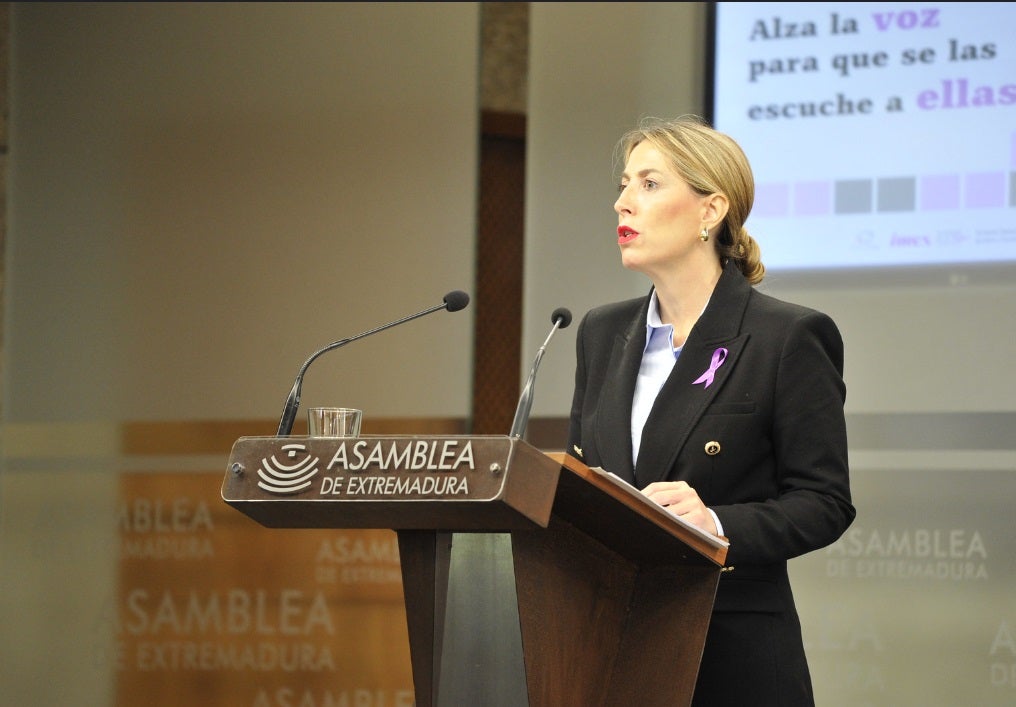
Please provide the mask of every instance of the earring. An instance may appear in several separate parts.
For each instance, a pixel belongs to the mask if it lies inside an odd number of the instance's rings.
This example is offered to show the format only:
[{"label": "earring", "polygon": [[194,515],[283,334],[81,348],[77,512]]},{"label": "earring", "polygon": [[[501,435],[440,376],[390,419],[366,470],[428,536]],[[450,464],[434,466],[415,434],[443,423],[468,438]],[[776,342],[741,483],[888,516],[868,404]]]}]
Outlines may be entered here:
[{"label": "earring", "polygon": [[702,242],[708,242],[709,236],[708,229],[705,227],[703,227],[700,233],[699,237]]}]

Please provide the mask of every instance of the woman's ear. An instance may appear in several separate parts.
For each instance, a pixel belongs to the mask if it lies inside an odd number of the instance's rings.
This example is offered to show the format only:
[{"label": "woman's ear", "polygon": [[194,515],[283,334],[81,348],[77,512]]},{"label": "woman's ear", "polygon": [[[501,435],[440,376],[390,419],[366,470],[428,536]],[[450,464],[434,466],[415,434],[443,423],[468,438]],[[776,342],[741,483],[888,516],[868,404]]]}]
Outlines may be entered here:
[{"label": "woman's ear", "polygon": [[727,214],[729,207],[729,202],[726,196],[720,193],[714,193],[704,197],[703,203],[703,222],[711,229],[723,222]]}]

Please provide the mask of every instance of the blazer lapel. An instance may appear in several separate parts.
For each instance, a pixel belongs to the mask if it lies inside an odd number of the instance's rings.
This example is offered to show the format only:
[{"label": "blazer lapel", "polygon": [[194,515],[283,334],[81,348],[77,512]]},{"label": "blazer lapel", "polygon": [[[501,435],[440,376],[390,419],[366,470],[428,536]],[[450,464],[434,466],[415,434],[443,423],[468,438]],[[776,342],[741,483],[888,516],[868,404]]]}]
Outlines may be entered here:
[{"label": "blazer lapel", "polygon": [[635,479],[632,456],[631,425],[632,406],[637,379],[645,346],[645,325],[649,302],[648,296],[635,318],[630,321],[624,331],[618,334],[614,339],[608,370],[613,373],[604,380],[600,399],[618,401],[620,405],[608,405],[600,408],[596,429],[596,445],[603,468],[632,483]]},{"label": "blazer lapel", "polygon": [[675,480],[681,477],[670,478],[674,464],[690,433],[733,371],[748,339],[748,334],[739,334],[742,319],[751,291],[750,286],[733,264],[728,263],[710,299],[708,306],[692,330],[673,370],[659,393],[645,425],[635,473],[636,484],[640,489],[652,482],[666,479]]}]

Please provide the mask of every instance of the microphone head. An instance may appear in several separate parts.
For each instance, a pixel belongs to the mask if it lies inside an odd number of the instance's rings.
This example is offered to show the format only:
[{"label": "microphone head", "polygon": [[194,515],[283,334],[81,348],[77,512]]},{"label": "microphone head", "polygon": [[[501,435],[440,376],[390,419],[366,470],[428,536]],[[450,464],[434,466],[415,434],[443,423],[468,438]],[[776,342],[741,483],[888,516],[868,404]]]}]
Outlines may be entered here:
[{"label": "microphone head", "polygon": [[551,316],[552,323],[557,323],[559,329],[563,329],[569,326],[572,320],[572,314],[569,309],[562,307],[554,310]]},{"label": "microphone head", "polygon": [[443,300],[449,312],[454,312],[465,308],[468,304],[470,299],[468,294],[459,290],[449,292],[445,295]]}]

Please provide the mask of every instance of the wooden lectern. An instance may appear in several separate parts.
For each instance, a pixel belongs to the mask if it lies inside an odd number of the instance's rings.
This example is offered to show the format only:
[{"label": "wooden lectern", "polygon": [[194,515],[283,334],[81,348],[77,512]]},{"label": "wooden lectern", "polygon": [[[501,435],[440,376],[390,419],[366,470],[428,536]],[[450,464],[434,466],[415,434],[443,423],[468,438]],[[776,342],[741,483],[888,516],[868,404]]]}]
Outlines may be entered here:
[{"label": "wooden lectern", "polygon": [[690,704],[727,543],[675,518],[619,479],[563,454],[547,455],[519,438],[502,436],[395,436],[348,438],[286,437],[243,437],[234,444],[222,489],[224,501],[264,526],[280,528],[383,528],[397,531],[417,705],[529,705],[539,707]]}]

